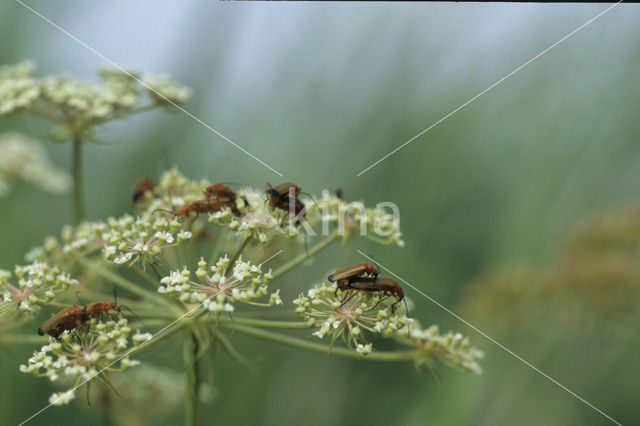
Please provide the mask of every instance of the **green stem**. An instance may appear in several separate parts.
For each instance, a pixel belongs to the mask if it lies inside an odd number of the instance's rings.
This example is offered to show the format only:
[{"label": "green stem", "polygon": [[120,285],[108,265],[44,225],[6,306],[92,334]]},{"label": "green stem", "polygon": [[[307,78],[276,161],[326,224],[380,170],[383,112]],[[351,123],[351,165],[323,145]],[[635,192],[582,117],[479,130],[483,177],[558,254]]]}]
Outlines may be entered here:
[{"label": "green stem", "polygon": [[73,148],[72,163],[73,189],[72,199],[73,209],[74,224],[77,225],[84,220],[85,213],[84,210],[84,198],[82,164],[82,140],[76,135],[73,139],[72,144]]},{"label": "green stem", "polygon": [[162,279],[162,275],[155,264],[154,263],[150,263],[150,266],[152,270],[158,281],[159,282],[156,285],[157,288],[157,285],[161,280]]},{"label": "green stem", "polygon": [[218,261],[221,251],[228,234],[228,228],[224,228],[220,233],[218,236],[218,240],[216,242],[214,249],[211,254],[209,264],[213,265],[214,264]]},{"label": "green stem", "polygon": [[136,264],[137,265],[133,265],[132,269],[144,280],[151,285],[151,287],[155,290],[157,290],[161,278],[160,278],[156,281],[148,275]]},{"label": "green stem", "polygon": [[37,303],[39,306],[44,307],[56,309],[63,309],[68,307],[71,305],[62,303],[54,302],[38,301]]},{"label": "green stem", "polygon": [[222,318],[222,317],[216,320],[232,325],[237,324],[267,328],[290,329],[307,329],[310,327],[305,322],[299,321],[288,321],[266,320],[242,317],[234,317],[231,319]]},{"label": "green stem", "polygon": [[0,342],[4,343],[19,344],[26,344],[30,345],[35,344],[45,344],[49,341],[47,336],[30,335],[10,334],[0,334]]},{"label": "green stem", "polygon": [[161,105],[157,103],[151,103],[133,110],[127,111],[121,113],[115,114],[105,119],[99,123],[100,125],[116,120],[130,117],[130,116],[158,108]]},{"label": "green stem", "polygon": [[152,300],[157,303],[171,308],[177,314],[181,315],[185,312],[180,311],[173,303],[159,294],[151,292],[140,286],[114,273],[98,263],[81,258],[77,261],[84,266],[89,271],[96,274],[118,286],[126,290],[143,298],[143,300]]},{"label": "green stem", "polygon": [[185,426],[193,426],[199,424],[199,369],[197,356],[198,352],[198,343],[196,335],[190,331],[185,337],[184,350],[184,359],[187,378],[185,400]]},{"label": "green stem", "polygon": [[313,342],[306,340],[252,327],[237,324],[235,325],[229,322],[221,322],[220,325],[226,328],[245,334],[282,344],[306,350],[322,353],[326,355],[335,355],[354,358],[377,361],[409,361],[414,359],[417,355],[417,351],[376,352],[363,356],[352,350],[346,348],[334,347],[332,348],[328,345]]},{"label": "green stem", "polygon": [[229,263],[230,268],[233,269],[233,267],[236,261],[240,256],[250,241],[251,240],[251,236],[249,236],[245,238],[245,239],[235,254],[234,254]]},{"label": "green stem", "polygon": [[278,268],[273,274],[274,279],[282,275],[290,270],[294,268],[299,264],[305,261],[310,257],[316,254],[329,246],[334,242],[341,238],[341,236],[338,231],[334,231],[333,233],[310,249],[309,249],[307,253],[302,253],[288,262]]}]

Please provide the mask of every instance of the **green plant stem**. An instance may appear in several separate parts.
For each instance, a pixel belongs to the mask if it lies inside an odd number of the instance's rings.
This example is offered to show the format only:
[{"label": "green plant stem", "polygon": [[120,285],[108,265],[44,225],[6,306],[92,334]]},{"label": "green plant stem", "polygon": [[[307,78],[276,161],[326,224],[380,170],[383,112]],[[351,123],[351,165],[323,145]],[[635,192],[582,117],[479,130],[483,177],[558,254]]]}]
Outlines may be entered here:
[{"label": "green plant stem", "polygon": [[154,102],[130,111],[126,111],[120,114],[115,114],[103,120],[100,124],[105,124],[111,121],[127,118],[133,115],[152,110],[162,105]]},{"label": "green plant stem", "polygon": [[37,303],[39,306],[44,307],[56,309],[63,309],[68,307],[71,305],[62,303],[54,302],[38,301]]},{"label": "green plant stem", "polygon": [[[242,317],[234,317],[230,319],[222,317],[217,320],[226,323],[233,325],[234,324],[238,324],[250,326],[254,326],[264,328],[293,329],[308,329],[309,327],[305,322],[299,321],[288,321],[266,320]],[[216,321],[216,319],[212,320]]]},{"label": "green plant stem", "polygon": [[414,359],[417,355],[417,351],[376,352],[363,356],[352,350],[346,348],[334,347],[332,348],[328,345],[312,342],[307,339],[303,339],[289,336],[253,327],[227,322],[220,322],[221,326],[241,333],[282,344],[306,350],[333,355],[376,361],[409,361]]},{"label": "green plant stem", "polygon": [[84,266],[88,270],[94,273],[126,290],[143,298],[143,300],[151,300],[158,304],[171,308],[171,310],[180,315],[184,313],[169,300],[157,293],[151,292],[144,288],[114,273],[98,263],[81,258],[77,261]]},{"label": "green plant stem", "polygon": [[198,357],[198,343],[196,335],[190,330],[185,337],[184,350],[184,360],[187,379],[185,399],[185,426],[194,426],[199,424],[199,369],[197,355]]},{"label": "green plant stem", "polygon": [[159,285],[160,278],[159,277],[157,282],[151,277],[144,272],[138,265],[133,265],[132,268],[136,274],[142,278],[145,281],[150,284],[153,289],[156,291]]},{"label": "green plant stem", "polygon": [[158,281],[158,283],[156,283],[156,287],[157,287],[162,278],[162,275],[155,264],[154,263],[150,263],[150,267]]},{"label": "green plant stem", "polygon": [[73,152],[72,157],[72,166],[73,188],[72,198],[74,223],[76,226],[83,221],[85,216],[83,183],[82,160],[82,141],[76,134],[72,141],[72,148]]},{"label": "green plant stem", "polygon": [[29,344],[27,345],[36,344],[45,344],[49,341],[47,336],[40,336],[35,334],[33,335],[9,334],[0,334],[0,342],[4,344],[10,343],[11,344]]},{"label": "green plant stem", "polygon": [[240,256],[250,241],[251,240],[251,236],[247,236],[249,237],[246,237],[237,251],[230,260],[229,265],[231,269],[232,269],[236,261]]},{"label": "green plant stem", "polygon": [[276,269],[273,275],[274,279],[282,275],[308,259],[310,257],[316,254],[329,246],[334,242],[338,240],[341,236],[338,231],[334,231],[333,233],[310,249],[309,249],[307,253],[303,253],[297,256],[288,262]]},{"label": "green plant stem", "polygon": [[223,245],[226,240],[228,233],[228,228],[225,227],[220,233],[216,242],[213,250],[210,257],[209,264],[215,264],[218,260]]}]

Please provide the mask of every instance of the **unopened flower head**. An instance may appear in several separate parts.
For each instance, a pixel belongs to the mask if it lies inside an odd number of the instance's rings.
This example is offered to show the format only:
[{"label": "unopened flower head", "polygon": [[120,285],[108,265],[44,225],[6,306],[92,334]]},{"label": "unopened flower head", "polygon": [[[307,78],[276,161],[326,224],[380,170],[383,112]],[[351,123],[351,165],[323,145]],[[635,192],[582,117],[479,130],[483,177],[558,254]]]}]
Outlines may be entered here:
[{"label": "unopened flower head", "polygon": [[[173,271],[161,280],[161,286],[158,291],[172,296],[186,303],[202,303],[203,309],[213,312],[231,312],[235,310],[234,304],[239,302],[259,306],[265,306],[282,305],[278,292],[268,294],[268,283],[272,278],[271,271],[263,273],[260,266],[238,259],[231,269],[229,264],[230,260],[226,256],[219,259],[215,265],[209,267],[206,261],[202,258],[195,273],[198,281],[193,281],[191,271],[185,267],[182,271]],[[269,300],[265,302],[259,302],[255,300],[269,296]]]},{"label": "unopened flower head", "polygon": [[366,333],[393,336],[401,332],[407,333],[407,326],[412,320],[403,315],[392,313],[391,304],[395,301],[380,292],[364,292],[352,290],[345,292],[338,290],[335,283],[328,285],[323,284],[308,291],[306,295],[300,295],[295,301],[297,314],[305,320],[310,327],[317,330],[312,334],[321,339],[330,336],[332,342],[341,337],[347,345],[363,355],[371,352],[372,347],[367,341]]},{"label": "unopened flower head", "polygon": [[60,193],[66,191],[70,184],[70,177],[63,171],[52,167],[46,152],[40,144],[18,133],[9,132],[0,135],[0,196],[6,195],[15,183],[22,181],[33,184],[46,191],[54,193]]},{"label": "unopened flower head", "polygon": [[40,311],[39,303],[51,301],[56,294],[66,290],[70,286],[78,285],[77,280],[73,279],[66,273],[57,268],[41,262],[35,262],[25,266],[16,266],[14,270],[15,277],[12,284],[11,275],[8,271],[0,270],[0,316],[15,316],[21,313],[36,314]]},{"label": "unopened flower head", "polygon": [[111,379],[115,389],[136,389],[136,392],[127,393],[127,404],[118,409],[138,411],[147,410],[149,406],[154,406],[153,413],[148,413],[154,417],[171,414],[184,404],[185,382],[181,372],[171,368],[157,366],[145,361],[140,366],[130,370],[125,374],[114,375]]},{"label": "unopened flower head", "polygon": [[[75,394],[75,387],[87,381],[96,380],[101,371],[124,371],[133,366],[138,365],[140,361],[132,360],[127,355],[136,344],[130,336],[132,331],[126,320],[100,322],[92,319],[86,328],[79,329],[76,333],[63,332],[59,340],[50,337],[49,343],[33,354],[26,365],[20,365],[20,371],[39,377],[47,377],[52,381],[67,379],[75,380],[75,386],[67,391],[52,395],[50,402],[55,405],[63,405],[72,400]],[[138,339],[139,344],[145,340]]]},{"label": "unopened flower head", "polygon": [[434,359],[461,371],[467,373],[481,374],[482,370],[478,361],[484,357],[484,353],[471,345],[468,338],[459,333],[449,332],[445,334],[440,334],[439,329],[437,325],[433,325],[423,330],[418,323],[413,323],[410,330],[412,344],[416,346],[420,355],[416,360],[416,364],[419,366],[425,365],[431,369]]},{"label": "unopened flower head", "polygon": [[25,255],[26,260],[31,262],[38,261],[72,266],[75,259],[87,256],[100,250],[104,247],[105,243],[102,237],[108,228],[107,223],[97,221],[95,222],[82,222],[77,227],[67,226],[63,227],[60,237],[50,236],[46,237],[42,245],[34,247]]}]

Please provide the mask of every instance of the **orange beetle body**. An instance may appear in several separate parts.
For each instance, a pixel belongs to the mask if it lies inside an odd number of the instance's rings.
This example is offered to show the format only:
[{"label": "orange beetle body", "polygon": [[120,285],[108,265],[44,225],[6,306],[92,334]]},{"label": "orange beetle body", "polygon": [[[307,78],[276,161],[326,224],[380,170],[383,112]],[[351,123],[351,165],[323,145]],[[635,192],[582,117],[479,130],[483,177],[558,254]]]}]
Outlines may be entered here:
[{"label": "orange beetle body", "polygon": [[88,318],[84,308],[80,308],[75,305],[65,308],[56,314],[53,314],[37,331],[39,335],[49,334],[51,336],[57,339],[63,332],[72,330],[82,325]]}]

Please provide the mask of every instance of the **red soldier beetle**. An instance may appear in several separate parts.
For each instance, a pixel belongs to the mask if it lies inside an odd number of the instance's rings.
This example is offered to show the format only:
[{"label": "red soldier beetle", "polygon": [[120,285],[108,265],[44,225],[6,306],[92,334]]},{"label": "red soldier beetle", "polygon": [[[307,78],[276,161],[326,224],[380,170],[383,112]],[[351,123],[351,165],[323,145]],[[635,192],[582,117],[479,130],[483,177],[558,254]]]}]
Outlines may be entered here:
[{"label": "red soldier beetle", "polygon": [[143,178],[135,184],[133,189],[131,203],[132,206],[143,200],[146,193],[152,191],[155,187],[155,182],[150,178],[146,177]]},{"label": "red soldier beetle", "polygon": [[404,300],[405,308],[408,313],[408,308],[403,289],[400,284],[388,277],[382,277],[376,278],[370,277],[372,278],[362,278],[350,281],[342,285],[347,289],[368,292],[381,292],[386,296],[392,296],[397,300],[391,305],[392,313],[393,313],[397,304]]},{"label": "red soldier beetle", "polygon": [[[295,225],[299,225],[302,221],[299,217],[305,220],[306,214],[306,207],[304,203],[298,199],[298,196],[303,193],[298,185],[288,182],[273,186],[268,182],[266,192],[267,196],[267,200],[271,209],[279,209],[287,212],[290,216],[294,216],[296,221]],[[291,198],[294,200],[293,211],[291,211]]]},{"label": "red soldier beetle", "polygon": [[338,281],[338,283],[345,280],[348,281],[352,280],[356,278],[362,278],[370,276],[377,278],[379,274],[379,269],[370,263],[365,262],[346,268],[337,270],[335,273],[331,274],[328,278],[329,281],[332,282]]},{"label": "red soldier beetle", "polygon": [[71,331],[85,323],[89,319],[84,309],[74,305],[65,308],[56,314],[52,314],[50,318],[42,324],[42,325],[37,331],[39,335],[49,334],[51,336],[57,339],[65,331]]},{"label": "red soldier beetle", "polygon": [[208,213],[214,213],[219,211],[226,207],[230,208],[233,214],[237,216],[241,216],[241,213],[236,206],[235,203],[230,203],[213,200],[198,200],[182,207],[176,211],[172,211],[161,209],[156,209],[156,211],[162,211],[173,215],[179,218],[183,221],[192,214],[196,216],[191,220],[190,224],[192,224],[200,215]]}]

